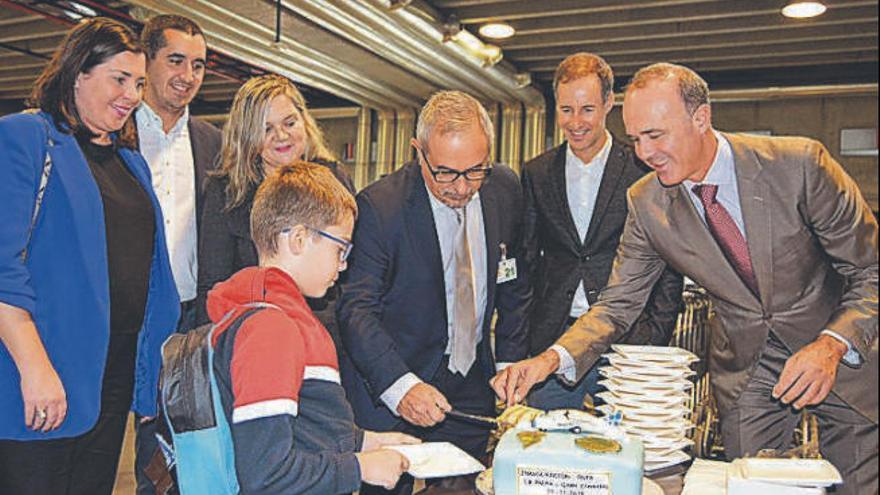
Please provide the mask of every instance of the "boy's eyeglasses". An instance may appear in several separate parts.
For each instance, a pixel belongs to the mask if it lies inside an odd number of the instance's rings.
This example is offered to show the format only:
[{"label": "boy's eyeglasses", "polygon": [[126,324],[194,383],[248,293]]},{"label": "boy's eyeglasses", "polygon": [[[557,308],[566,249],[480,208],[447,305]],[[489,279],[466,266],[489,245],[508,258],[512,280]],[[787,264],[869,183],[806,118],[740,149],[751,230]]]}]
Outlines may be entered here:
[{"label": "boy's eyeglasses", "polygon": [[468,181],[481,181],[490,175],[492,171],[492,165],[479,165],[463,171],[458,171],[446,168],[435,169],[429,161],[423,151],[419,149],[419,153],[426,164],[435,181],[439,183],[451,183],[456,181],[461,175]]},{"label": "boy's eyeglasses", "polygon": [[[341,263],[346,262],[353,248],[353,243],[335,236],[323,230],[307,225],[303,225],[303,226],[319,235],[336,243],[341,246],[339,253],[339,262]],[[286,228],[281,231],[282,234],[288,234],[291,232],[291,228]]]}]

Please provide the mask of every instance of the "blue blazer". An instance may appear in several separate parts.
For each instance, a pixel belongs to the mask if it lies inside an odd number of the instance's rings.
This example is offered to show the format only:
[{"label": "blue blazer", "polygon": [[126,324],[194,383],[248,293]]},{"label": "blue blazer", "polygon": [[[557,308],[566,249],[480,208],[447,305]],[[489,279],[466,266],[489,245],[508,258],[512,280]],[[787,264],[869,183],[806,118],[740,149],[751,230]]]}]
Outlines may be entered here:
[{"label": "blue blazer", "polygon": [[[99,413],[102,380],[109,338],[109,286],[103,205],[99,190],[75,138],[56,129],[49,114],[22,113],[0,118],[0,194],[3,202],[0,217],[0,301],[27,310],[35,323],[48,355],[64,386],[68,403],[68,415],[59,429],[49,433],[36,433],[25,428],[19,373],[5,346],[0,347],[0,438],[20,440],[54,439],[79,435],[93,428]],[[139,335],[132,409],[141,415],[155,415],[161,344],[176,327],[179,314],[179,301],[168,258],[161,209],[152,188],[149,170],[142,156],[136,151],[119,148],[123,161],[148,194],[153,205],[156,226],[146,309],[143,326]],[[54,164],[30,244],[26,263],[22,263],[20,255],[26,244],[40,176],[47,148]]]},{"label": "blue blazer", "polygon": [[[346,352],[340,363],[343,382],[355,412],[356,422],[362,428],[389,430],[399,421],[378,397],[400,377],[411,371],[429,384],[439,368],[448,342],[445,288],[439,243],[427,191],[417,162],[411,162],[399,170],[364,189],[357,197],[359,216],[354,235],[354,245],[337,310],[341,336]],[[527,318],[531,296],[527,267],[522,265],[522,195],[518,179],[508,167],[498,165],[480,189],[486,244],[488,294],[481,342],[477,351],[477,365],[482,366],[487,376],[495,375],[495,362],[514,362],[527,357]],[[496,285],[498,263],[501,255],[500,243],[507,245],[507,256],[517,258],[519,278]],[[495,327],[495,356],[489,343],[492,318],[496,310],[498,317]]]}]

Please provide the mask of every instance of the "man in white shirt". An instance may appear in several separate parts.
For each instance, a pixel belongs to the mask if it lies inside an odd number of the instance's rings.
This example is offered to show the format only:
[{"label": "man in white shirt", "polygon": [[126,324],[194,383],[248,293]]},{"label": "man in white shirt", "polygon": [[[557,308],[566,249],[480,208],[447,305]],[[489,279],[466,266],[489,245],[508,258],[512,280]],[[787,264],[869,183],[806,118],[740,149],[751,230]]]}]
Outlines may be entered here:
[{"label": "man in white shirt", "polygon": [[[487,381],[502,365],[526,356],[526,319],[531,293],[521,255],[522,194],[517,177],[509,168],[489,162],[495,130],[483,106],[471,96],[455,91],[443,91],[432,96],[419,115],[416,138],[412,142],[419,158],[362,190],[357,196],[359,215],[353,239],[354,244],[337,312],[346,357],[340,361],[341,375],[359,426],[380,431],[402,431],[429,441],[450,441],[477,458],[484,456],[491,427],[446,416],[451,408],[471,414],[494,415],[494,395]],[[408,493],[412,488],[412,477],[406,477],[394,493]],[[496,310],[494,353],[490,336]],[[362,495],[377,493],[377,489],[364,485]],[[473,480],[460,480],[473,487]]]},{"label": "man in white shirt", "polygon": [[[189,105],[199,90],[205,75],[207,52],[205,37],[198,25],[186,18],[175,15],[162,15],[151,18],[145,25],[141,37],[147,51],[147,78],[143,102],[135,115],[140,150],[151,169],[153,185],[162,210],[171,265],[181,302],[181,317],[177,329],[185,331],[195,327],[195,306],[198,266],[197,253],[202,184],[209,170],[213,169],[221,144],[220,131],[211,125],[193,118],[189,115]],[[136,473],[139,494],[153,494],[153,488],[143,471],[157,447],[153,434],[155,428],[152,423],[141,419],[136,442]]]},{"label": "man in white shirt", "polygon": [[[651,170],[635,156],[630,146],[613,138],[606,128],[606,119],[613,106],[614,73],[601,57],[588,53],[577,53],[564,59],[557,68],[554,79],[557,124],[565,136],[565,142],[526,163],[521,177],[524,191],[526,255],[535,292],[529,326],[530,354],[535,356],[547,349],[580,316],[597,300],[608,279],[627,213],[626,189]],[[637,322],[617,341],[632,344],[665,345],[670,341],[681,302],[682,280],[673,270],[666,270]],[[598,366],[594,366],[578,383],[566,383],[560,379],[550,379],[535,388],[529,396],[529,404],[543,409],[582,408],[586,395],[594,396],[598,391]]]},{"label": "man in white shirt", "polygon": [[820,450],[843,474],[844,484],[834,492],[843,495],[877,493],[878,467],[878,223],[855,183],[820,143],[806,138],[750,136],[716,132],[712,126],[708,87],[703,79],[686,67],[670,64],[654,64],[637,72],[626,92],[623,118],[638,155],[655,171],[632,186],[629,192],[629,215],[610,279],[601,299],[543,354],[504,369],[492,382],[497,394],[509,403],[519,400],[531,386],[555,372],[572,379],[582,376],[635,317],[666,265],[684,273],[705,289],[715,307],[709,334],[709,370],[721,420],[721,433],[728,458],[752,455],[765,448],[787,450],[805,406],[818,419]]}]

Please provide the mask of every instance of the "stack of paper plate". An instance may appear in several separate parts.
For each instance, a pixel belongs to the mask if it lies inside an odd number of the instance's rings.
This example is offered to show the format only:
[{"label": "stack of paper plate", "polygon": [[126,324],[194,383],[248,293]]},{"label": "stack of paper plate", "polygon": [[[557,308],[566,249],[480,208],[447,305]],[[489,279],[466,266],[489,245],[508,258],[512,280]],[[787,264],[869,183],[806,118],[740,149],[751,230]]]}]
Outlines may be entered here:
[{"label": "stack of paper plate", "polygon": [[640,438],[645,446],[645,470],[649,472],[669,467],[690,460],[691,455],[685,451],[695,444],[688,436],[688,431],[694,427],[691,421],[691,390],[693,384],[689,378],[696,373],[690,368],[693,363],[699,360],[695,355],[681,348],[626,345],[612,345],[613,353],[605,354],[610,364],[598,370],[604,378],[600,383],[608,390],[597,394],[605,403],[597,408],[608,415],[618,412],[622,415],[621,423],[627,432]]}]

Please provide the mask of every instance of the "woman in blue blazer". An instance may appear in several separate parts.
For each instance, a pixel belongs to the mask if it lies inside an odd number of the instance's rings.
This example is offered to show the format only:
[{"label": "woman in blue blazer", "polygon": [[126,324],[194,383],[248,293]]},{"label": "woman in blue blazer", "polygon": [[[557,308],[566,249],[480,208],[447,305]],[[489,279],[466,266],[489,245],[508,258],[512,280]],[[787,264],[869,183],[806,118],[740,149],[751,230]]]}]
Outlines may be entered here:
[{"label": "woman in blue blazer", "polygon": [[[0,118],[0,225],[0,408],[0,493],[111,494],[129,409],[145,416],[155,416],[160,345],[176,326],[179,304],[167,254],[160,207],[153,192],[148,167],[134,146],[130,115],[140,102],[145,70],[145,54],[134,32],[116,21],[96,17],[73,27],[36,83],[30,102],[40,110]],[[43,195],[39,194],[47,160],[51,163]]]}]

